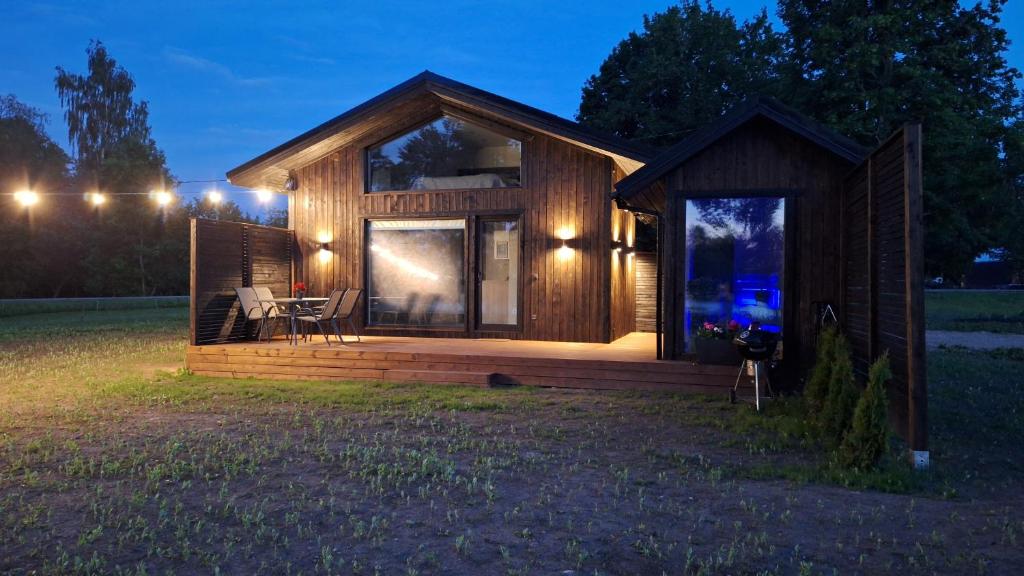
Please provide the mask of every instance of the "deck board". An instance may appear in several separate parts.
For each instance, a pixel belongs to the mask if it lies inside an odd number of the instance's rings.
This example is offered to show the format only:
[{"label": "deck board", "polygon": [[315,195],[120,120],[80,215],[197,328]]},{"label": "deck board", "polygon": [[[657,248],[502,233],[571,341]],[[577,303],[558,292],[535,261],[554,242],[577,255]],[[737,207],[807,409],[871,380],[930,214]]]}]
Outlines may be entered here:
[{"label": "deck board", "polygon": [[200,375],[278,379],[303,379],[445,383],[473,385],[521,385],[594,389],[653,390],[719,392],[732,384],[737,369],[733,367],[699,365],[691,361],[664,361],[655,359],[655,334],[634,332],[609,344],[515,340],[430,338],[368,336],[361,342],[327,346],[320,338],[291,347],[284,338],[268,342],[247,342],[187,347],[186,364],[190,370]]}]

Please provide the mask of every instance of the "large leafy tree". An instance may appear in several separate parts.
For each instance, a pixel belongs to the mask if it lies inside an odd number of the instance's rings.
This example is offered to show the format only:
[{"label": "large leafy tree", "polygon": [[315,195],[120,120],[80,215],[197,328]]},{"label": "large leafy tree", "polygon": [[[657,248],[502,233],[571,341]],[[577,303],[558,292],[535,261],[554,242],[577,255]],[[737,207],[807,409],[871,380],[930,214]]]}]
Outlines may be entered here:
[{"label": "large leafy tree", "polygon": [[772,93],[777,89],[778,66],[783,54],[783,39],[773,29],[764,10],[752,20],[738,23],[729,10],[720,11],[709,3],[705,7],[693,0],[686,0],[680,5],[644,18],[643,31],[631,34],[616,46],[595,75],[584,85],[578,120],[583,124],[654,145],[670,145],[689,132],[711,120],[750,95]]},{"label": "large leafy tree", "polygon": [[55,84],[64,112],[69,138],[76,161],[76,167],[79,172],[98,170],[108,155],[125,140],[147,141],[150,135],[148,123],[148,105],[146,101],[136,102],[133,98],[135,83],[131,75],[109,55],[104,45],[98,41],[92,41],[87,49],[88,61],[86,75],[71,73],[58,65]]},{"label": "large leafy tree", "polygon": [[102,43],[94,40],[87,49],[87,73],[77,74],[58,66],[54,84],[62,104],[75,165],[75,188],[84,191],[96,189],[116,195],[116,200],[89,215],[86,228],[79,235],[82,254],[78,255],[85,269],[84,292],[97,295],[181,294],[187,287],[187,215],[178,205],[159,210],[147,196],[147,191],[174,186],[164,155],[151,137],[146,103],[134,99],[135,82],[130,74],[112,58]]},{"label": "large leafy tree", "polygon": [[779,14],[787,28],[789,58],[784,73],[788,84],[787,99],[809,114],[867,145],[876,145],[907,121],[923,121],[925,181],[926,265],[930,273],[958,279],[978,253],[1005,243],[1005,215],[1009,214],[1008,171],[1012,168],[1003,153],[1010,143],[1012,122],[1021,120],[1021,104],[1015,82],[1021,75],[1004,60],[1008,42],[1005,30],[999,26],[1003,0],[964,6],[956,0],[889,0],[871,1],[779,0]]}]

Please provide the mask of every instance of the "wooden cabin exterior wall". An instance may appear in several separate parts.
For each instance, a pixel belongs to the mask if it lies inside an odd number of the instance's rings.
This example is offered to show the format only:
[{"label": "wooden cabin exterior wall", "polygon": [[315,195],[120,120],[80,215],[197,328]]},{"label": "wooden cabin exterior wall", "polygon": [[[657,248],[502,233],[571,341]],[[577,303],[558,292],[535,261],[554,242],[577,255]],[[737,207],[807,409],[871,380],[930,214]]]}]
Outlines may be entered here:
[{"label": "wooden cabin exterior wall", "polygon": [[718,195],[724,196],[776,191],[787,196],[786,234],[792,250],[786,253],[786,291],[790,292],[784,312],[791,330],[786,336],[786,356],[798,355],[797,367],[806,368],[813,362],[815,319],[813,303],[820,301],[838,303],[842,296],[841,220],[843,180],[853,165],[822,148],[764,119],[758,119],[738,128],[672,171],[665,179],[667,196],[666,247],[662,254],[666,280],[666,351],[669,357],[681,357],[683,344],[682,317],[685,298],[685,201],[687,197]]},{"label": "wooden cabin exterior wall", "polygon": [[[471,312],[465,329],[407,328],[366,328],[371,334],[452,337],[488,337],[587,342],[609,342],[612,330],[610,316],[611,264],[608,254],[611,238],[610,192],[613,185],[613,164],[610,159],[538,133],[523,140],[522,188],[397,192],[365,192],[364,151],[368,141],[347,145],[297,170],[298,189],[289,198],[289,223],[296,235],[296,278],[305,279],[310,293],[325,294],[331,289],[349,287],[365,288],[365,220],[379,218],[466,217],[467,221],[467,257],[474,260],[475,215],[516,215],[520,216],[522,245],[520,327],[519,331],[480,331],[473,328],[474,279],[467,275],[467,312]],[[563,242],[557,235],[562,228],[570,229],[573,237],[566,242],[573,252],[569,259],[559,256]],[[332,253],[326,262],[319,261],[319,241],[327,240]],[[358,323],[364,325],[365,302],[360,303]]]},{"label": "wooden cabin exterior wall", "polygon": [[623,242],[621,253],[610,249],[610,284],[611,336],[612,340],[620,338],[636,330],[636,263],[635,254],[630,249],[635,248],[635,218],[632,213],[619,209],[612,205],[611,210],[612,232],[612,241]]}]

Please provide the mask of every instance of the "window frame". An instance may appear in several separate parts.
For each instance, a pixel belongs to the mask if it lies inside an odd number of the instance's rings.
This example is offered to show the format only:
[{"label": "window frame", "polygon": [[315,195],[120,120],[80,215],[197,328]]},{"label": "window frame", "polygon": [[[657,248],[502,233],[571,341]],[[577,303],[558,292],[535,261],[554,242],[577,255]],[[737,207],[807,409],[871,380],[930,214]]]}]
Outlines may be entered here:
[{"label": "window frame", "polygon": [[[471,215],[470,219],[473,224],[473,238],[471,245],[473,252],[470,271],[472,273],[474,300],[473,306],[475,331],[491,333],[499,332],[512,333],[520,333],[523,328],[523,313],[524,291],[526,284],[524,280],[525,266],[525,235],[523,212],[497,211]],[[480,292],[482,279],[481,262],[483,247],[483,227],[486,222],[504,222],[515,221],[518,231],[518,258],[516,283],[517,287],[517,311],[515,324],[486,324],[482,322],[483,297]]]},{"label": "window frame", "polygon": [[[361,147],[363,184],[363,195],[390,194],[414,194],[448,192],[469,190],[478,191],[497,190],[501,191],[522,190],[527,188],[527,178],[526,161],[528,154],[529,142],[533,138],[528,134],[519,132],[513,129],[498,125],[491,121],[483,119],[476,119],[469,114],[442,109],[438,114],[426,120],[420,121],[404,127]],[[424,189],[417,190],[413,189],[407,190],[400,189],[372,190],[372,174],[370,166],[370,151],[400,137],[429,125],[447,116],[460,122],[472,124],[476,126],[518,141],[520,145],[519,186],[507,186],[488,188],[457,188],[428,190]]]},{"label": "window frame", "polygon": [[[800,226],[799,219],[801,199],[805,192],[803,188],[754,188],[744,189],[676,190],[681,205],[680,210],[683,224],[682,269],[678,270],[683,276],[685,282],[686,253],[688,249],[685,228],[687,216],[687,201],[694,200],[780,197],[786,201],[783,210],[784,263],[783,278],[784,287],[783,298],[783,321],[782,332],[786,348],[792,352],[783,352],[784,355],[796,355],[800,349],[802,339],[798,322],[797,306],[799,299],[797,293],[801,275],[801,264],[797,256],[800,239]],[[683,338],[684,349],[689,349],[690,342]],[[680,325],[679,330],[681,334],[686,334]],[[685,314],[685,301],[681,307]]]},{"label": "window frame", "polygon": [[[366,295],[364,299],[364,328],[369,331],[390,331],[451,332],[468,332],[470,327],[472,303],[470,302],[473,279],[470,275],[471,271],[468,266],[472,244],[471,217],[467,215],[399,215],[362,218],[362,254],[363,284],[366,288]],[[371,229],[373,221],[423,221],[425,220],[449,220],[463,222],[463,245],[462,262],[465,298],[462,322],[447,325],[387,324],[371,324],[371,309],[372,272],[370,247]]]}]

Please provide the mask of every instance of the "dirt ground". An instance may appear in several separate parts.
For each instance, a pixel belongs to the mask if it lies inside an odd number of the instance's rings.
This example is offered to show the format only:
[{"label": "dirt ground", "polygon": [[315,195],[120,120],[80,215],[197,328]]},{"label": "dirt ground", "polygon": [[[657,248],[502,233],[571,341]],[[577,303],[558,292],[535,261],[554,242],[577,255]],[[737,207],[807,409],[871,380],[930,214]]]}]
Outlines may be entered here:
[{"label": "dirt ground", "polygon": [[745,435],[715,427],[716,414],[735,409],[723,401],[631,394],[536,391],[487,394],[485,401],[439,408],[417,403],[352,410],[284,404],[269,406],[242,402],[195,410],[160,405],[108,414],[82,414],[62,422],[37,421],[5,432],[0,476],[0,572],[125,572],[144,567],[146,573],[493,574],[639,574],[756,573],[811,574],[947,573],[1015,574],[1024,560],[1021,483],[954,499],[852,490],[843,487],[754,478],[793,466],[811,457],[798,449],[776,450]]}]

